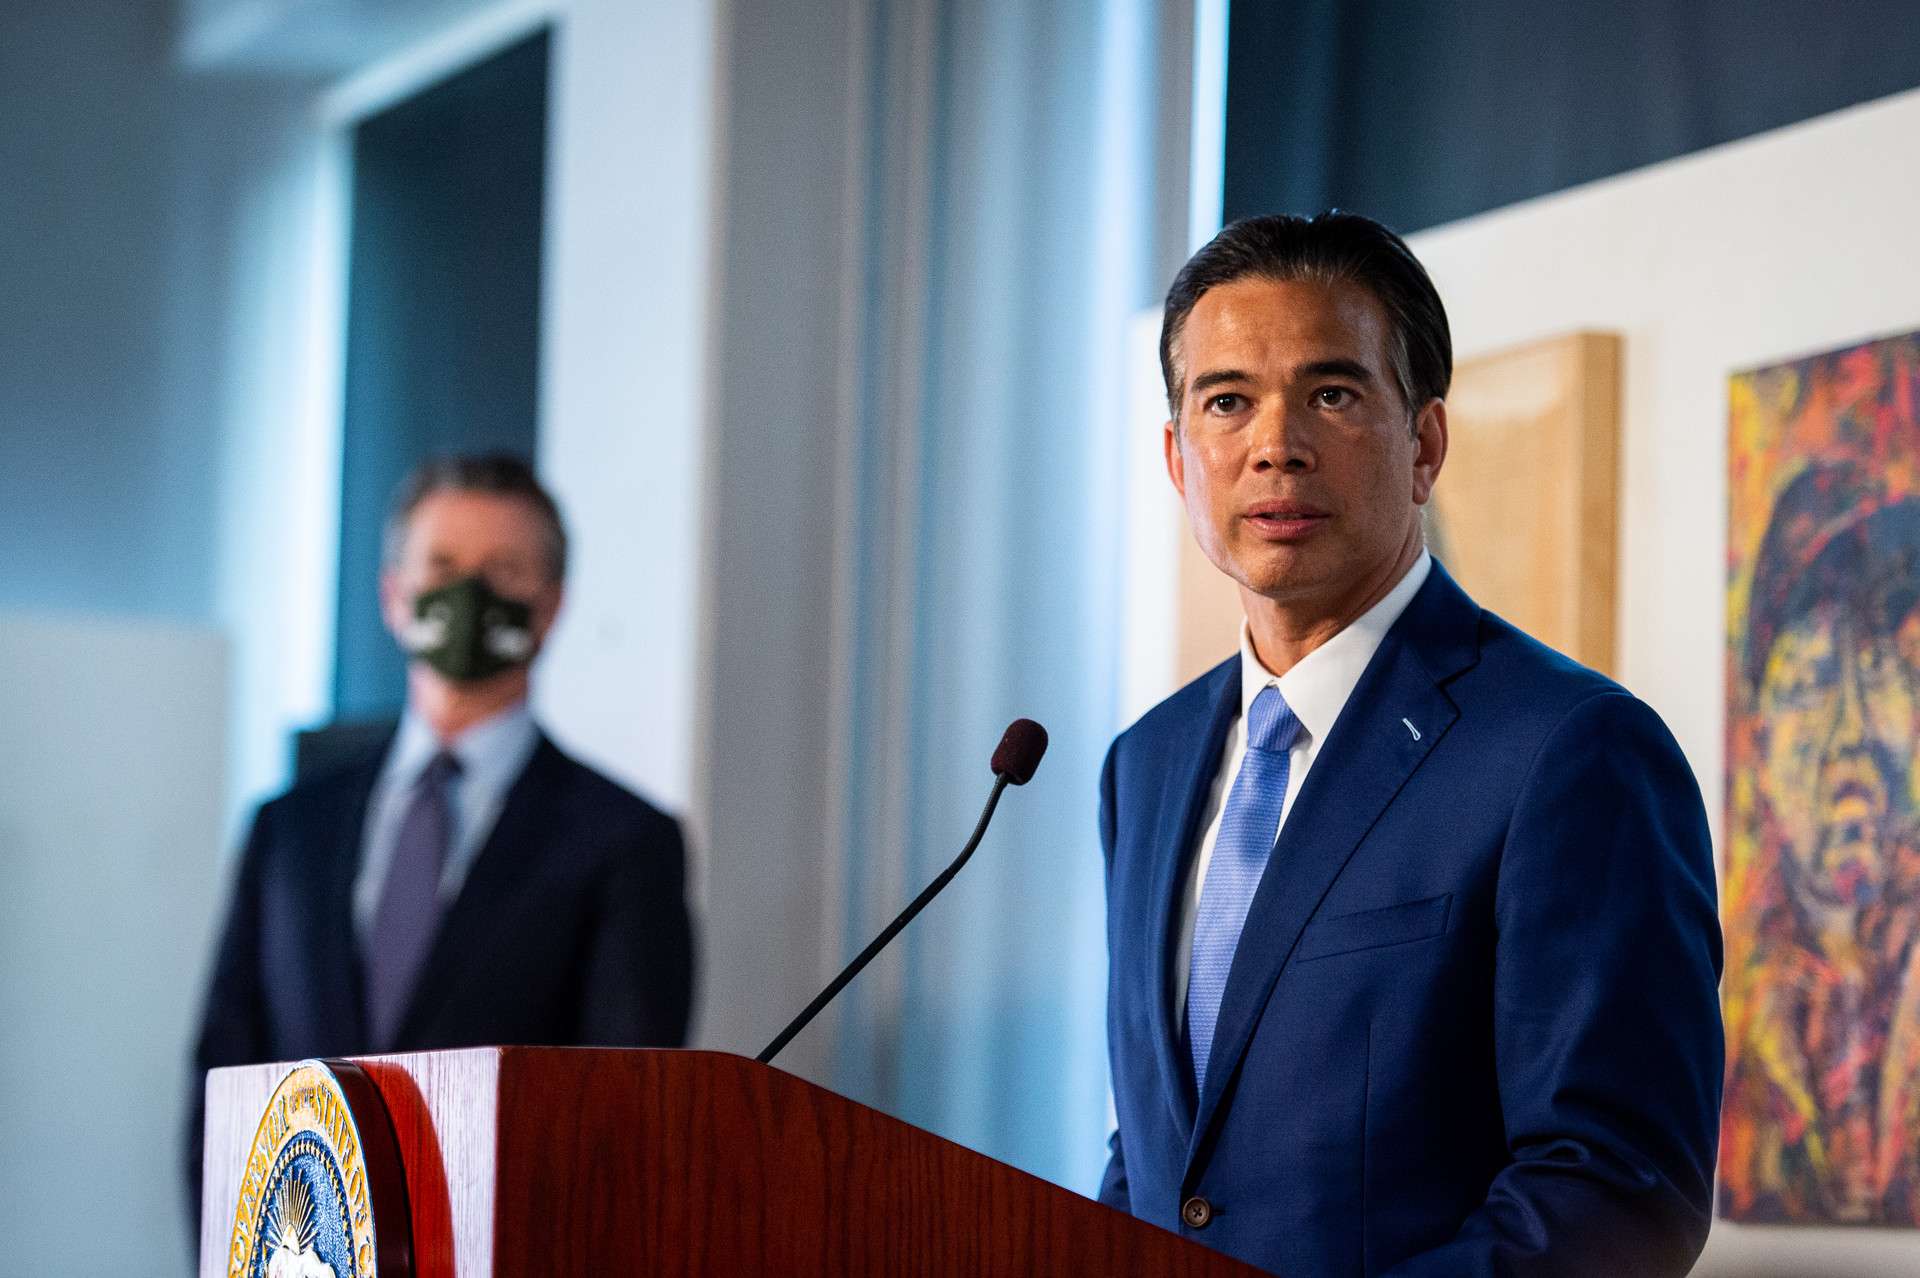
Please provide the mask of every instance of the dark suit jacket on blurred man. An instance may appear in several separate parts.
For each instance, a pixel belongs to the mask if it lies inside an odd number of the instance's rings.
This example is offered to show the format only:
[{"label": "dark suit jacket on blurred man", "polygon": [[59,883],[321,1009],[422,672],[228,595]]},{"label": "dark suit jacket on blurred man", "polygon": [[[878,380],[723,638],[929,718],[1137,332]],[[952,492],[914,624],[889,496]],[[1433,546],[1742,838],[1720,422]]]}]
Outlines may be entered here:
[{"label": "dark suit jacket on blurred man", "polygon": [[557,511],[524,466],[507,458],[473,458],[431,463],[404,487],[390,526],[382,593],[389,626],[410,653],[407,713],[387,746],[359,763],[302,782],[259,809],[241,861],[197,1042],[188,1149],[190,1198],[198,1199],[203,1071],[222,1065],[488,1045],[679,1046],[686,1040],[694,962],[680,828],[674,819],[561,751],[540,732],[526,706],[527,667],[558,610],[566,546]]}]

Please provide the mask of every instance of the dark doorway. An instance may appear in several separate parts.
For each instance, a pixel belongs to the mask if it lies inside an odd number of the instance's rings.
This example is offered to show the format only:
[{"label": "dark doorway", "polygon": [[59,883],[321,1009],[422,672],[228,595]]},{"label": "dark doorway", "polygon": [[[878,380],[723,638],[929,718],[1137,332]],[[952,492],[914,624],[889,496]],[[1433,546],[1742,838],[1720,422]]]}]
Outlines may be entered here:
[{"label": "dark doorway", "polygon": [[404,700],[404,661],[380,620],[377,593],[383,520],[394,490],[410,469],[431,455],[504,450],[532,460],[535,448],[549,35],[543,31],[361,123],[355,131],[346,346],[340,566],[334,706],[338,720],[365,720],[395,714]]}]

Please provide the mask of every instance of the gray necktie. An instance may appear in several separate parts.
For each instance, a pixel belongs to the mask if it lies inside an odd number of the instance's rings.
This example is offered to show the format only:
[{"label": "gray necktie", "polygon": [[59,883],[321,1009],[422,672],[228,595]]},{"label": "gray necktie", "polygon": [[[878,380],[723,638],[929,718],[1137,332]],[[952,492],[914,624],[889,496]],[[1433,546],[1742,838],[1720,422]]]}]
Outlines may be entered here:
[{"label": "gray necktie", "polygon": [[447,795],[447,783],[461,773],[460,762],[444,750],[435,756],[414,782],[412,796],[401,823],[374,918],[366,958],[367,1003],[372,1044],[377,1052],[391,1049],[437,926],[439,911],[439,885],[451,842],[453,821]]}]

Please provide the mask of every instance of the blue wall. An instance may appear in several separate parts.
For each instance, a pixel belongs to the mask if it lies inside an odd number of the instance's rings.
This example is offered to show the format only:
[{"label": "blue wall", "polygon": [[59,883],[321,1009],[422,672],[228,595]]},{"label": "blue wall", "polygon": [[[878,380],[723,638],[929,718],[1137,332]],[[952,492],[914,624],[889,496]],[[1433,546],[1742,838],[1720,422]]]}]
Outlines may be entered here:
[{"label": "blue wall", "polygon": [[1575,0],[1559,4],[1525,0],[1235,0],[1230,16],[1224,209],[1227,220],[1263,213],[1349,208],[1411,232],[1774,128],[1920,85],[1920,6],[1896,0]]},{"label": "blue wall", "polygon": [[215,610],[230,304],[240,286],[232,246],[240,213],[235,196],[304,124],[295,105],[311,95],[305,84],[187,76],[172,66],[168,3],[77,0],[64,4],[0,4],[0,609],[145,615],[204,622]]},{"label": "blue wall", "polygon": [[430,455],[501,450],[533,460],[536,428],[549,36],[542,32],[362,123],[356,130],[343,439],[342,504],[335,709],[348,720],[396,711],[404,698],[404,660],[380,621],[376,586],[384,518],[393,492],[409,470]]},{"label": "blue wall", "polygon": [[[217,896],[228,760],[237,752],[228,702],[240,680],[245,575],[230,571],[231,545],[252,530],[237,516],[260,491],[262,441],[294,414],[258,412],[274,361],[261,355],[300,318],[264,313],[287,173],[311,145],[312,80],[190,74],[175,63],[169,0],[13,0],[0,6],[0,615],[0,730],[11,749],[0,770],[0,1228],[7,1272],[189,1274],[192,1262],[178,1196],[176,1098],[185,1093],[189,1027]],[[113,1199],[114,1228],[96,1228],[101,1190]],[[254,611],[272,614],[270,589]]]}]

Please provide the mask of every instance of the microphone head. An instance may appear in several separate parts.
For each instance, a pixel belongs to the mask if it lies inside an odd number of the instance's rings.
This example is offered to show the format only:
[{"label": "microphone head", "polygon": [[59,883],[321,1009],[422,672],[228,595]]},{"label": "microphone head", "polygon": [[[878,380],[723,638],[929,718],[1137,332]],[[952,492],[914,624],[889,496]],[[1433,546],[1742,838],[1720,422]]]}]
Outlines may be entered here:
[{"label": "microphone head", "polygon": [[992,756],[991,767],[995,776],[1004,775],[1014,785],[1024,785],[1032,778],[1047,748],[1048,739],[1045,727],[1030,719],[1020,718],[1009,725]]}]

